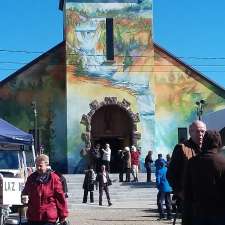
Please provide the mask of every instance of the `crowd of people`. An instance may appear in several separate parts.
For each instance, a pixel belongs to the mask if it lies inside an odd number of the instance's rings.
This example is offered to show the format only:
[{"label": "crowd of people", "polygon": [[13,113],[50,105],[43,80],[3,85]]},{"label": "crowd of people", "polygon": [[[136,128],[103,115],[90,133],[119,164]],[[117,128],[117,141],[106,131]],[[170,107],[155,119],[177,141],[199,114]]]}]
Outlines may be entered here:
[{"label": "crowd of people", "polygon": [[[192,123],[189,127],[190,138],[187,140],[183,140],[175,146],[171,158],[169,154],[164,157],[159,152],[157,160],[153,161],[153,152],[149,151],[145,158],[144,164],[147,176],[146,182],[152,183],[152,169],[154,164],[155,169],[156,185],[158,192],[156,196],[159,215],[159,219],[175,220],[178,213],[181,215],[182,225],[225,225],[225,158],[220,152],[222,145],[221,137],[219,132],[214,130],[207,130],[204,122],[197,120]],[[62,225],[68,215],[67,203],[66,199],[67,195],[63,177],[50,169],[48,156],[41,154],[36,159],[36,171],[31,174],[28,178],[22,193],[23,196],[28,196],[28,210],[27,212],[28,224],[37,225],[50,225],[55,224],[58,220]],[[112,183],[110,176],[110,168],[111,152],[110,145],[106,143],[104,148],[101,149],[99,143],[91,149],[92,159],[91,163],[85,173],[83,185],[84,192],[83,197],[83,203],[87,203],[89,192],[90,196],[90,202],[94,203],[94,189],[99,190],[99,205],[103,206],[103,190],[106,195],[108,206],[112,205],[109,191],[109,187]],[[141,152],[134,146],[129,147],[127,146],[122,150],[118,150],[119,159],[119,182],[131,182],[131,174],[133,177],[132,182],[138,182],[138,174]],[[172,202],[175,202],[175,215]],[[123,178],[125,172],[125,180]]]},{"label": "crowd of people", "polygon": [[198,120],[192,123],[189,128],[190,139],[176,145],[173,151],[171,159],[166,176],[176,199],[182,219],[182,225],[221,225],[225,224],[225,218],[224,214],[225,210],[225,196],[224,192],[225,188],[225,158],[221,151],[222,143],[220,133],[214,130],[207,130],[204,122]]},{"label": "crowd of people", "polygon": [[[83,203],[87,203],[88,193],[90,193],[90,203],[94,203],[94,195],[93,193],[96,186],[96,190],[99,189],[99,205],[102,206],[102,200],[103,190],[105,191],[109,207],[112,205],[109,192],[109,187],[112,183],[109,177],[110,168],[111,150],[109,144],[105,144],[105,148],[101,150],[100,144],[97,144],[94,148],[90,150],[92,157],[91,163],[85,173],[83,185],[84,192],[83,197]],[[145,166],[147,174],[146,182],[152,183],[152,177],[151,177],[153,165],[155,166],[156,176],[156,183],[159,190],[157,197],[157,203],[159,210],[160,214],[160,218],[164,218],[163,201],[166,201],[167,214],[167,218],[170,219],[172,218],[171,209],[171,201],[170,194],[172,190],[168,183],[166,179],[166,172],[169,165],[171,159],[169,154],[166,155],[166,160],[164,160],[162,154],[158,154],[158,158],[154,161],[153,160],[152,151],[149,151],[145,158],[144,166]],[[118,165],[119,169],[119,182],[138,182],[138,175],[140,164],[140,158],[141,152],[134,146],[129,147],[127,146],[122,150],[118,150],[119,161]],[[131,180],[131,175],[133,176],[133,180]],[[125,180],[124,177],[124,172],[125,174]]]},{"label": "crowd of people", "polygon": [[[90,150],[91,156],[89,167],[85,172],[84,180],[83,185],[84,192],[83,197],[83,203],[87,203],[87,196],[90,191],[90,202],[93,203],[94,201],[94,196],[93,194],[95,186],[99,189],[99,205],[102,206],[102,199],[103,191],[105,191],[108,203],[108,207],[112,205],[109,192],[109,187],[112,183],[109,177],[110,168],[111,152],[110,146],[107,142],[102,150],[99,143]],[[139,160],[141,152],[134,146],[131,146],[131,150],[129,147],[126,147],[122,150],[118,150],[119,162],[119,182],[130,182],[130,173],[133,177],[133,182],[138,182]],[[125,172],[126,178],[125,180],[122,179]]]},{"label": "crowd of people", "polygon": [[[138,182],[138,173],[140,165],[139,166],[140,160],[140,156],[141,154],[139,149],[138,149],[133,145],[132,144],[131,148],[127,146],[122,150],[117,150],[117,155],[119,163],[118,162],[119,176],[119,181],[122,182],[124,181],[123,178],[124,172],[126,177],[125,182],[130,182],[131,180],[131,173],[133,177],[132,183],[133,182]],[[105,164],[106,170],[106,171],[110,172],[111,154],[111,150],[110,145],[106,142],[104,149],[103,147],[102,149],[100,144],[96,144],[94,147],[89,150],[88,165],[97,173],[101,171],[101,166]]]}]

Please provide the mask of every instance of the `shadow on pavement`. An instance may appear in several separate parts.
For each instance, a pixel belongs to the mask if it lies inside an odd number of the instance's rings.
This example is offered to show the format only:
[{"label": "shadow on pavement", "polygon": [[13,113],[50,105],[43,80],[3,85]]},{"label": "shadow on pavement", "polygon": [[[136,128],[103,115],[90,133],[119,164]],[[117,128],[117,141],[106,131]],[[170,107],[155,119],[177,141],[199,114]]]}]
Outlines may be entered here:
[{"label": "shadow on pavement", "polygon": [[152,220],[145,220],[141,219],[143,220],[139,219],[92,219],[90,220],[97,221],[108,221],[108,222],[112,221],[110,222],[115,221],[120,222],[125,221],[129,222],[129,221],[133,222],[148,221],[154,221]]},{"label": "shadow on pavement", "polygon": [[147,209],[141,210],[144,212],[154,213],[158,213],[158,209],[153,209],[149,208],[151,209]]},{"label": "shadow on pavement", "polygon": [[146,182],[122,182],[122,185],[125,186],[131,186],[133,188],[156,188],[156,186],[155,182],[148,183]]}]

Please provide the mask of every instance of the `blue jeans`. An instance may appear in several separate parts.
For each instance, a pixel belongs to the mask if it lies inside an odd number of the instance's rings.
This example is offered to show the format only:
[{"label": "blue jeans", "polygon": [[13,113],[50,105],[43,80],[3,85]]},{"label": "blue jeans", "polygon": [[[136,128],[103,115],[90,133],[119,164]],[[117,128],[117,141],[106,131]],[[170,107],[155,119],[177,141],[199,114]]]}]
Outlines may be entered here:
[{"label": "blue jeans", "polygon": [[171,212],[172,206],[170,192],[165,192],[159,191],[157,195],[157,204],[159,213],[161,218],[165,217],[164,209],[163,207],[164,201],[165,201],[167,216],[168,218],[171,217]]}]

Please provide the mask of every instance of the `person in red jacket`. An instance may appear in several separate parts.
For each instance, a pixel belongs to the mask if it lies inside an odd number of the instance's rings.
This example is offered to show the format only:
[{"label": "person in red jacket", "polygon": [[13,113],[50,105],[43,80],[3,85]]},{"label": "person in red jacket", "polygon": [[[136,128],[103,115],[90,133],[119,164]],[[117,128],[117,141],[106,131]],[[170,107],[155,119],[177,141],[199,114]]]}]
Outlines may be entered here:
[{"label": "person in red jacket", "polygon": [[24,196],[28,196],[28,208],[27,213],[28,225],[55,225],[58,219],[61,224],[65,224],[65,220],[68,215],[68,211],[67,204],[61,181],[58,175],[53,172],[49,167],[49,157],[44,154],[40,154],[36,159],[36,171],[29,176],[27,180],[24,188],[22,192],[22,200]]},{"label": "person in red jacket", "polygon": [[135,148],[137,147],[133,146],[131,148],[131,160],[132,174],[134,179],[133,182],[138,182],[138,170],[139,162],[140,152]]}]

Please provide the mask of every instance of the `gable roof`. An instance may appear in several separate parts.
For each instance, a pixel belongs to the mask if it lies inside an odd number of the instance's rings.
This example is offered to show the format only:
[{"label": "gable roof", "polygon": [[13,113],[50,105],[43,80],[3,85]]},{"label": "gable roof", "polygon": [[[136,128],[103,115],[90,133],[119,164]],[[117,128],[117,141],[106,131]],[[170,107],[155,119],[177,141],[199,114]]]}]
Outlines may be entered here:
[{"label": "gable roof", "polygon": [[[225,98],[225,90],[224,88],[213,81],[206,76],[201,73],[197,70],[185,63],[181,60],[179,59],[171,53],[166,50],[157,44],[153,42],[154,49],[155,51],[165,55],[172,62],[170,63],[176,62],[182,66],[187,74],[192,77],[199,82],[208,87],[213,88],[213,91],[218,95],[224,98]],[[0,87],[21,73],[25,71],[53,52],[61,47],[65,46],[65,41],[62,41],[62,42],[58,44],[32,61],[24,66],[0,82]]]},{"label": "gable roof", "polygon": [[218,95],[224,98],[225,98],[225,89],[221,86],[216,83],[206,76],[201,73],[200,72],[189,65],[185,63],[169,52],[157,44],[155,43],[153,43],[154,49],[156,51],[163,54],[168,57],[168,58],[171,62],[174,61],[181,65],[184,69],[187,74],[199,82],[208,87],[213,88],[213,91]]},{"label": "gable roof", "polygon": [[0,82],[0,87],[9,81],[14,78],[18,75],[30,68],[32,66],[39,62],[39,61],[43,59],[52,53],[56,50],[63,46],[65,46],[65,42],[64,41],[60,43],[52,48],[35,59],[18,70],[1,81]]}]

